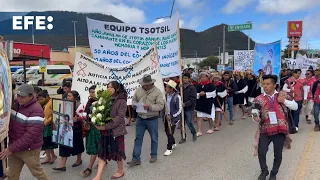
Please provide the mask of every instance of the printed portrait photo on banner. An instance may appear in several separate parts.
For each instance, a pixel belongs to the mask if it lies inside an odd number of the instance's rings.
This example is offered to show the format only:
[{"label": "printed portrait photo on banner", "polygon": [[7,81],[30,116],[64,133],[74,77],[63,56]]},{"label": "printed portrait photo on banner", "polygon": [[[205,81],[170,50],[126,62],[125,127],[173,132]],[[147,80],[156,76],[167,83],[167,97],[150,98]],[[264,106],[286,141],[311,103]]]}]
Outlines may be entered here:
[{"label": "printed portrait photo on banner", "polygon": [[52,141],[53,142],[57,144],[69,147],[73,147],[73,122],[74,110],[75,102],[63,99],[54,99],[53,97],[53,110],[54,128],[53,132]]}]

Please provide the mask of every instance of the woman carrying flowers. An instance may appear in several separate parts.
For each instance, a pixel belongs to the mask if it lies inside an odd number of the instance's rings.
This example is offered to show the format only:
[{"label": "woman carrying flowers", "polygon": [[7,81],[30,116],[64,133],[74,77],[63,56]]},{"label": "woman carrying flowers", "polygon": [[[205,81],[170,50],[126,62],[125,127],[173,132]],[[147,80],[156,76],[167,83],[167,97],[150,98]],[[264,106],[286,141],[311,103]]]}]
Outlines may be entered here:
[{"label": "woman carrying flowers", "polygon": [[[76,102],[76,107],[75,116],[71,119],[73,120],[72,135],[70,135],[67,132],[67,136],[69,140],[69,144],[73,144],[73,147],[69,147],[60,145],[59,148],[59,156],[61,157],[61,161],[59,167],[57,168],[53,168],[53,170],[62,171],[66,171],[66,166],[67,158],[71,156],[77,156],[77,160],[76,161],[72,166],[72,167],[76,167],[82,164],[82,161],[81,156],[84,151],[84,146],[82,134],[83,114],[84,110],[84,106],[80,102],[80,96],[78,92],[76,91],[72,91],[67,94],[67,99]],[[71,139],[73,136],[73,140]]]},{"label": "woman carrying flowers", "polygon": [[96,89],[98,101],[94,106],[91,116],[91,120],[95,125],[97,129],[101,131],[101,137],[99,141],[98,155],[99,159],[98,171],[96,176],[93,180],[100,180],[102,175],[103,170],[106,164],[106,161],[111,160],[117,161],[118,170],[110,179],[117,179],[124,176],[123,167],[123,162],[126,158],[125,151],[124,137],[127,133],[125,126],[125,119],[127,103],[127,93],[123,85],[115,81],[111,81],[108,85],[107,91],[99,90]]},{"label": "woman carrying flowers", "polygon": [[97,101],[95,93],[96,85],[94,85],[89,88],[89,98],[84,111],[84,116],[86,119],[84,126],[84,127],[86,131],[85,138],[86,136],[86,144],[85,142],[86,150],[87,154],[90,155],[90,161],[88,167],[80,174],[84,177],[88,177],[91,174],[93,165],[96,159],[98,152],[98,144],[100,137],[100,131],[96,129],[96,128],[91,122],[91,118],[89,117],[89,113],[90,115],[92,111],[92,104]]}]

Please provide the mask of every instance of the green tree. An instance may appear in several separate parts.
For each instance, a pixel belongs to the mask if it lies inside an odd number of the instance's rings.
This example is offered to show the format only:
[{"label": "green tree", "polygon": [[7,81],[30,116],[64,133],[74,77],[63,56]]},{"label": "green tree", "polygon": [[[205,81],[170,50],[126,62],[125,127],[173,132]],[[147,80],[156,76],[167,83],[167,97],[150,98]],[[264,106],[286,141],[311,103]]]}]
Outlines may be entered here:
[{"label": "green tree", "polygon": [[218,64],[219,64],[219,58],[218,58],[214,56],[210,56],[200,62],[199,64],[199,68],[202,69],[206,67],[208,67],[216,69]]},{"label": "green tree", "polygon": [[187,64],[187,66],[189,69],[191,65],[189,64]]}]

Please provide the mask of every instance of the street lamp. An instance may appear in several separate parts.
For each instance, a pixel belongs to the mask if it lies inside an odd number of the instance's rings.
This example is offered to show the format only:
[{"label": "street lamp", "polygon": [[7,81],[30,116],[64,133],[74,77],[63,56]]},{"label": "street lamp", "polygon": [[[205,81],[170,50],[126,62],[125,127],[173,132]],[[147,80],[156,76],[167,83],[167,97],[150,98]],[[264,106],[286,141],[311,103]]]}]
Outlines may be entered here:
[{"label": "street lamp", "polygon": [[77,42],[76,35],[76,25],[77,21],[72,21],[72,22],[74,26],[74,36],[75,50],[75,58],[76,56],[77,48],[76,47],[77,45],[76,40]]},{"label": "street lamp", "polygon": [[[250,30],[248,30],[248,50],[250,50]],[[252,21],[247,21],[248,24],[252,24]]]}]

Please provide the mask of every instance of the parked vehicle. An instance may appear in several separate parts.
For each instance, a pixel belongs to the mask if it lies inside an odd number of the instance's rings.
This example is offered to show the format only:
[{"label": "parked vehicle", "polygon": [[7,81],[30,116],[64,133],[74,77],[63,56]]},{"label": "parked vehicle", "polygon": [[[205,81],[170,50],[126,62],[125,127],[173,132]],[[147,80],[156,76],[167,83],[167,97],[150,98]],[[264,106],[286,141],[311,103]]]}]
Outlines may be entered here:
[{"label": "parked vehicle", "polygon": [[[15,80],[16,83],[18,84],[22,84],[24,79],[24,71],[22,67],[21,69],[19,69],[12,74],[12,79]],[[31,68],[26,68],[26,72],[27,71]]]},{"label": "parked vehicle", "polygon": [[[66,65],[47,65],[46,70],[46,71],[44,74],[44,84],[46,85],[61,84],[63,79],[68,78],[72,78],[72,73],[70,67]],[[42,85],[42,73],[39,72],[39,66],[34,66],[36,67],[31,67],[27,72],[27,79],[29,80],[29,84],[34,85]]]},{"label": "parked vehicle", "polygon": [[11,74],[15,73],[17,70],[23,68],[23,66],[10,66],[10,68]]}]

